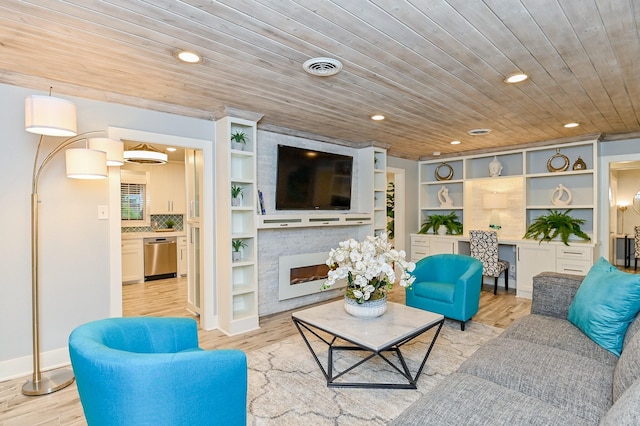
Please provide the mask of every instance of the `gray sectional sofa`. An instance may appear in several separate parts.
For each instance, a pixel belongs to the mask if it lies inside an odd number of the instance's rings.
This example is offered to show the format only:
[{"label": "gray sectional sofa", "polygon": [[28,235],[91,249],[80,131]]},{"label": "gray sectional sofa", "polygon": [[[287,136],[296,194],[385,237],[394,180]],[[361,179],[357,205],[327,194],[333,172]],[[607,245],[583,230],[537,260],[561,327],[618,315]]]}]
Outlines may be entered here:
[{"label": "gray sectional sofa", "polygon": [[591,425],[640,425],[640,314],[627,329],[620,358],[599,346],[567,320],[568,309],[578,288],[584,277],[557,273],[542,273],[534,278],[531,314],[516,321],[497,338],[489,342],[477,351],[454,373],[417,401],[391,423],[395,425]]}]

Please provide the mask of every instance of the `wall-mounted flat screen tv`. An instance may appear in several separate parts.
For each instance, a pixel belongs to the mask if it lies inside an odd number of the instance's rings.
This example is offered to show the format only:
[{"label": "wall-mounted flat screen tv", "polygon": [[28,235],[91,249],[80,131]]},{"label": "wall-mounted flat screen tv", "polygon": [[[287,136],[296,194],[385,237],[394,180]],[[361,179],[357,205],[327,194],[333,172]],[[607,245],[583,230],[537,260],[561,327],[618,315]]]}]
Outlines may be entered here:
[{"label": "wall-mounted flat screen tv", "polygon": [[351,206],[351,196],[353,157],[349,156],[282,145],[278,145],[276,201],[276,210],[349,210]]}]

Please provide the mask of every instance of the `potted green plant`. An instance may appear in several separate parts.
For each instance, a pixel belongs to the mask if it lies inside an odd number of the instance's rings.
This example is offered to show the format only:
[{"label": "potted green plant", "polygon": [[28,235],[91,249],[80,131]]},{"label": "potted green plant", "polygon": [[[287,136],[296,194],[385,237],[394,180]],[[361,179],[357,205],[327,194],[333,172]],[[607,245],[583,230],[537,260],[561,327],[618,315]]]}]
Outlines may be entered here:
[{"label": "potted green plant", "polygon": [[241,131],[236,131],[231,134],[232,149],[241,150],[243,150],[245,145],[248,140],[248,139],[245,133]]},{"label": "potted green plant", "polygon": [[232,256],[232,261],[239,261],[241,258],[241,253],[240,249],[248,247],[245,241],[241,239],[233,239],[232,242],[232,249],[233,247]]},{"label": "potted green plant", "polygon": [[550,241],[558,237],[564,244],[568,246],[569,236],[574,235],[583,240],[589,241],[591,239],[588,234],[582,231],[580,226],[584,224],[586,220],[574,218],[568,214],[573,210],[571,209],[561,213],[557,210],[548,210],[549,214],[540,216],[533,221],[528,227],[526,232],[523,238],[528,239],[536,239],[540,241]]},{"label": "potted green plant", "polygon": [[174,221],[170,219],[166,221],[166,224],[167,228],[172,229],[173,229],[175,225],[175,221]]},{"label": "potted green plant", "polygon": [[463,230],[463,224],[459,220],[456,213],[452,211],[451,213],[445,215],[435,214],[429,215],[419,231],[420,234],[426,234],[432,228],[434,233],[445,234],[439,229],[443,226],[446,231],[446,234],[457,235],[462,234]]},{"label": "potted green plant", "polygon": [[241,202],[241,199],[243,195],[243,187],[238,185],[233,185],[231,186],[232,206],[240,206]]}]

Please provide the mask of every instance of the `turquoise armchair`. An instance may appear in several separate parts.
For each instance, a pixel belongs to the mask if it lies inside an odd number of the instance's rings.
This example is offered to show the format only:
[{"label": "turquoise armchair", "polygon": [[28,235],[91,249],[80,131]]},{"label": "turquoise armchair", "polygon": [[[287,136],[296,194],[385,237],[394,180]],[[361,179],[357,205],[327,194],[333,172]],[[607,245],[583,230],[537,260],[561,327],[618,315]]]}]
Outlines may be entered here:
[{"label": "turquoise armchair", "polygon": [[198,348],[197,322],[189,318],[169,318],[137,317],[133,318],[114,318],[95,321],[77,327],[69,336],[69,351],[82,406],[89,426],[111,425],[246,425],[247,366],[245,353],[238,350],[220,350],[206,351]]},{"label": "turquoise armchair", "polygon": [[469,256],[453,254],[439,254],[426,257],[417,262],[416,267],[412,274],[416,278],[411,287],[406,289],[406,305],[441,314],[448,318],[456,320],[461,322],[461,330],[465,329],[466,322],[478,312],[482,279],[483,266],[480,261]]}]

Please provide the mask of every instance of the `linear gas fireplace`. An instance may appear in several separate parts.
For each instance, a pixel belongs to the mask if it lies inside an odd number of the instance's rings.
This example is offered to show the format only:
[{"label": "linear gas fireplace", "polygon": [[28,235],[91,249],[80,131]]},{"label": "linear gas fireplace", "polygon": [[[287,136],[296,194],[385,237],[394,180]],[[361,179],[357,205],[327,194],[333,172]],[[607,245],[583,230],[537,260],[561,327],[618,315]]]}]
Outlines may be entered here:
[{"label": "linear gas fireplace", "polygon": [[[279,300],[284,300],[320,292],[323,283],[327,277],[329,269],[326,263],[328,257],[328,253],[317,253],[313,254],[309,254],[286,256],[279,257]],[[340,288],[340,286],[333,286],[336,288]]]}]

